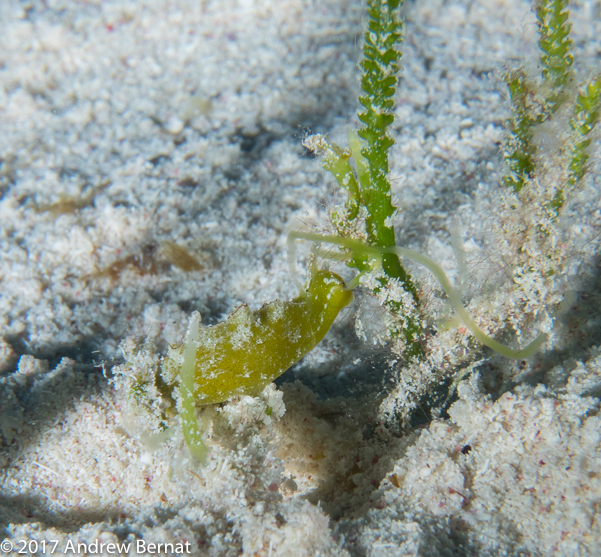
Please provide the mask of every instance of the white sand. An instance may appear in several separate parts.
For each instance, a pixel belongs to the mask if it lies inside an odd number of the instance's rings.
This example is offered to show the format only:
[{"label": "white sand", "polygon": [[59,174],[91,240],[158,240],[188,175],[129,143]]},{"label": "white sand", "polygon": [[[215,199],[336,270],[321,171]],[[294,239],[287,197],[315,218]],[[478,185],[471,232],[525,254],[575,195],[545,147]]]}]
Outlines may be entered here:
[{"label": "white sand", "polygon": [[[415,417],[418,398],[436,371],[426,366],[388,372],[386,349],[367,350],[352,332],[353,315],[346,315],[304,364],[290,371],[279,391],[271,386],[257,400],[247,397],[202,413],[212,457],[205,469],[191,463],[177,428],[167,441],[148,435],[154,424],[130,413],[125,389],[118,390],[101,372],[124,362],[119,343],[127,337],[125,369],[150,373],[169,344],[181,341],[190,311],[198,309],[208,325],[244,301],[254,310],[269,300],[296,295],[286,264],[286,230],[303,222],[316,229],[328,225],[328,210],[344,199],[318,161],[306,157],[300,143],[306,128],[344,144],[345,125],[355,122],[363,3],[343,0],[150,0],[133,2],[89,0],[4,1],[0,3],[0,462],[0,525],[18,553],[18,540],[58,540],[58,552],[70,542],[124,542],[169,543],[190,542],[193,555],[370,555],[595,555],[601,542],[601,452],[599,410],[601,379],[598,266],[599,197],[597,156],[587,183],[562,220],[571,259],[555,290],[543,293],[527,280],[505,300],[487,287],[497,239],[490,238],[504,165],[498,152],[508,108],[500,75],[505,64],[536,56],[534,19],[527,2],[494,0],[462,1],[424,0],[406,5],[406,38],[391,161],[399,243],[428,254],[458,277],[451,241],[452,219],[459,223],[471,273],[465,296],[475,317],[493,333],[520,320],[509,308],[514,295],[536,313],[536,329],[517,332],[521,345],[542,329],[552,333],[551,342],[526,366],[481,351],[461,329],[440,334],[431,344],[432,354],[448,365],[467,350],[479,354],[446,421],[440,417],[423,429],[400,431],[390,412]],[[584,76],[596,67],[601,35],[598,2],[573,2],[575,54]],[[187,273],[173,265],[165,241],[184,247],[203,267]],[[436,282],[415,267],[432,311],[443,312]],[[377,331],[370,303],[360,307],[370,339]],[[565,298],[563,316],[548,315],[537,300],[555,304]]]}]

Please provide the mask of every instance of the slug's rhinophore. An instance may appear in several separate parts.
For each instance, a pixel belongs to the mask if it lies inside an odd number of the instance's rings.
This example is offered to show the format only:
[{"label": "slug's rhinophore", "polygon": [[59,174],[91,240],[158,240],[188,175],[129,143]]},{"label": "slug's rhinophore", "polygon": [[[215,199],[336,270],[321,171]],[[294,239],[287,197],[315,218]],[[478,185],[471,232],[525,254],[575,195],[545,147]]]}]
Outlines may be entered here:
[{"label": "slug's rhinophore", "polygon": [[240,307],[224,322],[208,327],[199,327],[199,314],[192,315],[187,336],[184,344],[171,350],[164,366],[165,370],[179,373],[181,402],[180,415],[185,439],[195,457],[201,461],[206,459],[206,450],[196,424],[195,405],[204,405],[222,402],[236,395],[255,395],[315,347],[326,334],[339,312],[352,301],[353,295],[340,276],[325,270],[314,270],[306,291],[290,302],[275,301],[256,311],[249,310],[247,306]]}]

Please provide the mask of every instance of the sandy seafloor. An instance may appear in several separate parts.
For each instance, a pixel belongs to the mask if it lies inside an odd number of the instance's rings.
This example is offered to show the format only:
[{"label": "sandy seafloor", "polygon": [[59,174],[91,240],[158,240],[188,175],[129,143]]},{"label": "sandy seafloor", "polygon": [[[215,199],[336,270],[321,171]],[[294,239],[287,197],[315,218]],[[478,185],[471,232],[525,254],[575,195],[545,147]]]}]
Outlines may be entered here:
[{"label": "sandy seafloor", "polygon": [[[351,0],[149,0],[131,2],[88,0],[2,0],[0,6],[0,525],[16,556],[22,540],[46,541],[62,553],[67,543],[122,542],[165,543],[189,542],[194,556],[599,555],[601,544],[601,457],[599,408],[601,351],[598,247],[599,205],[597,163],[565,217],[566,248],[574,252],[559,294],[568,300],[560,313],[543,323],[552,338],[531,363],[512,363],[484,349],[446,415],[418,405],[402,432],[384,410],[403,406],[402,369],[389,369],[390,352],[358,340],[353,329],[354,313],[365,301],[346,311],[319,348],[256,399],[244,398],[201,414],[212,456],[204,469],[191,462],[177,430],[164,443],[145,434],[144,424],[128,411],[127,393],[110,382],[112,367],[124,363],[120,341],[131,358],[144,347],[136,365],[150,365],[183,337],[191,310],[199,310],[205,324],[216,323],[242,302],[254,309],[273,299],[291,299],[297,292],[286,265],[286,231],[301,224],[317,231],[327,226],[329,210],[344,199],[331,178],[300,144],[306,130],[323,133],[343,144],[345,127],[356,122],[362,2]],[[454,278],[458,272],[450,240],[451,224],[459,222],[475,287],[470,293],[470,310],[496,314],[482,283],[488,228],[504,167],[499,149],[509,105],[500,76],[506,64],[536,56],[534,19],[527,2],[512,0],[423,0],[405,5],[406,37],[391,160],[399,242],[439,260]],[[572,8],[575,55],[584,75],[599,68],[600,3],[579,1]],[[183,271],[166,241],[185,248],[200,264],[197,270]],[[435,282],[425,277],[432,299],[437,297]]]}]

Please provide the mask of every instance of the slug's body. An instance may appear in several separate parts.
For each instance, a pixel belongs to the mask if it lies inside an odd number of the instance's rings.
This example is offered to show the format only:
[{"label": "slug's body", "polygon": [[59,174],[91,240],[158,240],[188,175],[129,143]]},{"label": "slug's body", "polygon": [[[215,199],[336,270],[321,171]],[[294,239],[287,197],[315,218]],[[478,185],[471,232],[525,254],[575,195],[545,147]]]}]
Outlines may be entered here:
[{"label": "slug's body", "polygon": [[239,307],[226,321],[212,327],[199,327],[199,314],[192,317],[185,344],[171,350],[164,367],[179,373],[181,404],[180,413],[186,442],[197,459],[205,461],[207,452],[197,427],[195,415],[195,406],[222,402],[236,395],[256,395],[268,384],[274,380],[316,346],[325,335],[340,311],[352,301],[354,295],[346,287],[342,278],[326,270],[315,270],[306,289],[298,298],[288,302],[275,301],[256,311],[249,310],[247,306]]},{"label": "slug's body", "polygon": [[327,332],[341,309],[350,303],[353,298],[352,292],[345,289],[345,283],[340,277],[328,271],[315,271],[306,292],[290,302],[275,301],[265,305],[257,311],[252,311],[246,306],[239,307],[226,321],[210,327],[199,327],[196,338],[188,338],[186,342],[195,345],[195,361],[193,394],[197,404],[202,405],[222,402],[237,394],[255,395],[315,347]]}]

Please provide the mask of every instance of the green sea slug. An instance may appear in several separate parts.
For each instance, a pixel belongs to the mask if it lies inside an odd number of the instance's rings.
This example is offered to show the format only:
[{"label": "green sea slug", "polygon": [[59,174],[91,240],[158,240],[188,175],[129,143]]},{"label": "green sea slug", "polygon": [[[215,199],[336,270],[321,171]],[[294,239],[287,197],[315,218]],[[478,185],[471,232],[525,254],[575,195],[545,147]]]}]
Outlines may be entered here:
[{"label": "green sea slug", "polygon": [[296,298],[289,302],[275,301],[265,305],[257,311],[251,311],[245,304],[234,311],[227,320],[214,326],[201,327],[199,313],[192,314],[185,342],[181,345],[171,349],[163,367],[168,375],[179,374],[180,396],[180,414],[184,437],[194,457],[201,461],[206,461],[207,451],[196,422],[195,407],[223,402],[237,395],[256,395],[317,345],[328,331],[340,311],[353,300],[353,295],[341,277],[327,270],[313,270],[307,288]]}]

